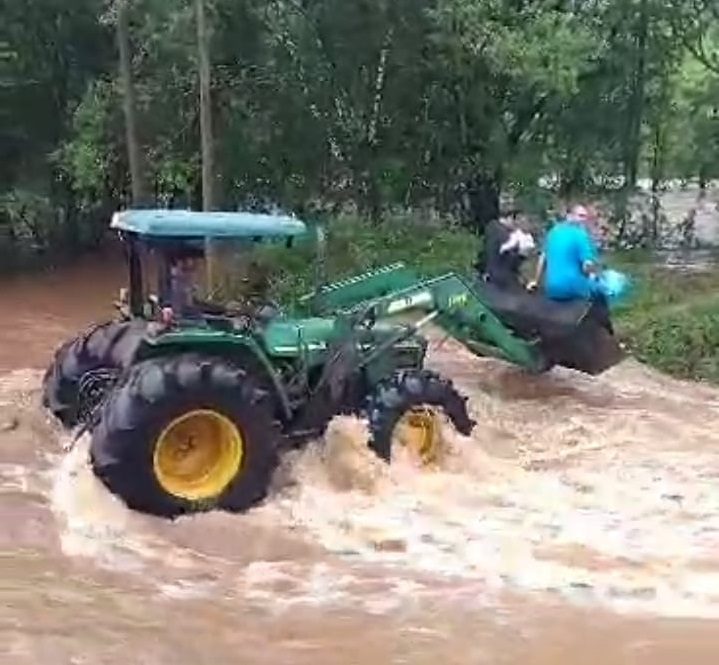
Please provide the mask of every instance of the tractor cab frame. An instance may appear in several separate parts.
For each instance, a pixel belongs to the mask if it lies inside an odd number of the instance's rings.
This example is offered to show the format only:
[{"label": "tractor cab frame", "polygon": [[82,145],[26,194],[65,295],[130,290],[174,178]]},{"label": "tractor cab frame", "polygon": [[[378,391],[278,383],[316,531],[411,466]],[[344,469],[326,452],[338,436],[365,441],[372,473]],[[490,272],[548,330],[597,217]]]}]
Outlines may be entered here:
[{"label": "tractor cab frame", "polygon": [[[299,240],[315,241],[317,246],[316,273],[318,290],[325,278],[325,233],[320,225],[309,226],[294,217],[246,213],[200,212],[177,210],[149,210],[133,209],[114,213],[110,227],[117,232],[125,247],[128,269],[128,288],[122,290],[118,306],[124,318],[154,319],[164,305],[168,304],[171,285],[171,273],[173,265],[186,259],[207,260],[212,247],[229,242],[236,248],[242,248],[250,253],[258,244],[281,243],[290,248]],[[156,264],[157,280],[149,285],[148,275],[151,258]],[[223,312],[222,306],[206,302],[201,305],[215,315]],[[212,273],[208,266],[207,289],[212,294]],[[147,296],[148,287],[156,291],[153,295]]]}]

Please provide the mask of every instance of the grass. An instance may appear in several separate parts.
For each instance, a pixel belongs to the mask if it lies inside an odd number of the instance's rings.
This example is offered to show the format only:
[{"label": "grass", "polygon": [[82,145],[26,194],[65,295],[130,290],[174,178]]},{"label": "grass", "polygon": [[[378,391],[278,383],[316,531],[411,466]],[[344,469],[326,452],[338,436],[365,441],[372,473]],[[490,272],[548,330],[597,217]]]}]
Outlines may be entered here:
[{"label": "grass", "polygon": [[696,380],[707,380],[719,384],[719,269],[701,273],[684,273],[643,265],[635,265],[629,268],[637,279],[637,290],[629,306],[617,313],[616,322],[620,334],[638,359],[671,375]]}]

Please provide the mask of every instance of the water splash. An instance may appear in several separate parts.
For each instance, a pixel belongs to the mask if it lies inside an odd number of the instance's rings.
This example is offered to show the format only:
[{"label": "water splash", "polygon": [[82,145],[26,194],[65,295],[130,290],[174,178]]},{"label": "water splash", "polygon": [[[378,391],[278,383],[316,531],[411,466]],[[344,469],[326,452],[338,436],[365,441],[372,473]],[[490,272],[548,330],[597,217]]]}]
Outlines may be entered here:
[{"label": "water splash", "polygon": [[[203,515],[168,523],[132,513],[102,487],[87,467],[87,441],[83,441],[56,467],[51,501],[60,521],[63,551],[70,556],[89,556],[108,566],[138,571],[161,561],[165,572],[155,576],[158,590],[169,597],[182,598],[227,589],[247,599],[287,608],[296,603],[353,604],[359,599],[378,608],[394,594],[410,593],[442,583],[477,590],[477,602],[490,602],[495,591],[546,592],[576,603],[599,603],[615,610],[674,616],[719,617],[719,496],[715,488],[719,471],[719,390],[676,382],[630,361],[597,380],[566,372],[528,378],[499,363],[473,358],[451,342],[433,350],[432,361],[470,395],[473,414],[481,424],[471,438],[445,431],[449,451],[438,470],[424,471],[403,457],[388,467],[366,448],[366,424],[352,418],[337,418],[324,439],[284,458],[271,500],[248,515]],[[381,569],[384,583],[370,592],[363,579]],[[321,548],[298,556],[289,542]],[[247,548],[265,537],[267,546]]]},{"label": "water splash", "polygon": [[[701,478],[717,461],[716,456],[679,453],[625,451],[620,457],[602,448],[571,465],[544,471],[525,470],[506,461],[489,458],[473,440],[457,436],[454,441],[453,460],[446,468],[431,474],[399,463],[382,473],[360,453],[350,462],[357,448],[350,445],[338,454],[336,442],[323,451],[308,449],[294,467],[299,481],[268,507],[290,526],[306,529],[329,550],[339,555],[436,575],[480,579],[491,587],[551,591],[575,600],[587,596],[613,607],[680,616],[719,616],[719,567],[713,562],[700,571],[697,562],[712,562],[719,540],[719,513],[712,478]],[[374,483],[360,487],[336,486],[339,468],[360,468]],[[337,437],[339,427],[330,433],[330,442],[352,438],[346,433]]]}]

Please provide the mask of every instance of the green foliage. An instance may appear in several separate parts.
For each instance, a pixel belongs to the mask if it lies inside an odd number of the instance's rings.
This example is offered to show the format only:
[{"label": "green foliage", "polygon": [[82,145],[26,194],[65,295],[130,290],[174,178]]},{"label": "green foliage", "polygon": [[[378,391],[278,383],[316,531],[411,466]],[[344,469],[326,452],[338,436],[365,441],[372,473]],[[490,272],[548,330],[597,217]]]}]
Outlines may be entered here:
[{"label": "green foliage", "polygon": [[[120,102],[112,83],[99,79],[91,84],[76,109],[72,120],[74,132],[71,140],[63,146],[56,158],[64,167],[70,175],[77,190],[89,196],[96,196],[102,194],[106,182],[110,180],[119,155],[115,150],[104,150],[103,146],[111,144],[118,148],[117,142],[110,133],[114,109]],[[119,130],[115,123],[115,133]]]},{"label": "green foliage", "polygon": [[[400,210],[431,210],[477,229],[495,213],[499,191],[510,189],[535,212],[547,210],[546,194],[537,185],[539,177],[556,177],[561,195],[609,186],[630,190],[638,176],[711,178],[717,174],[719,79],[716,3],[711,0],[613,0],[590,2],[483,0],[316,0],[310,3],[297,0],[206,0],[211,37],[213,114],[219,198],[224,208],[277,206],[300,212],[353,212],[376,221]],[[0,0],[4,28],[0,46],[0,192],[15,188],[47,199],[55,213],[45,224],[77,220],[94,204],[111,209],[128,200],[129,180],[116,48],[114,4],[101,0]],[[129,0],[132,62],[140,143],[156,205],[197,206],[201,196],[197,59],[195,19],[191,0]],[[56,236],[69,238],[71,227]]]},{"label": "green foliage", "polygon": [[47,221],[51,218],[52,212],[49,202],[46,198],[25,190],[16,190],[0,195],[0,220],[3,226],[11,230],[13,237],[27,240],[30,245],[41,246],[47,243],[52,227],[47,225]]},{"label": "green foliage", "polygon": [[621,312],[617,319],[620,332],[638,359],[670,374],[684,378],[709,380],[719,382],[719,291],[719,274],[715,271],[703,273],[685,274],[649,267],[633,260],[629,268],[638,279],[638,289],[630,307]]},{"label": "green foliage", "polygon": [[692,379],[702,379],[719,382],[719,302],[716,298],[709,303],[698,304],[685,310],[649,316],[645,318],[641,329],[635,329],[630,345],[638,359],[672,375]]},{"label": "green foliage", "polygon": [[706,179],[719,177],[719,164],[715,156],[719,153],[719,76],[707,77],[705,68],[693,58],[687,58],[677,72],[671,83],[675,92],[666,122],[668,134],[665,159],[671,165],[668,169],[670,174],[688,178],[698,175]]},{"label": "green foliage", "polygon": [[[394,216],[377,225],[352,216],[345,216],[332,221],[327,227],[327,277],[331,281],[359,273],[365,270],[401,261],[424,275],[430,276],[452,271],[467,273],[475,260],[480,244],[476,236],[460,230],[455,230],[439,225],[414,221],[402,216]],[[288,302],[310,291],[314,283],[316,266],[314,245],[308,243],[293,249],[270,247],[258,251],[257,259],[265,265],[273,267],[272,290],[276,298]]]}]

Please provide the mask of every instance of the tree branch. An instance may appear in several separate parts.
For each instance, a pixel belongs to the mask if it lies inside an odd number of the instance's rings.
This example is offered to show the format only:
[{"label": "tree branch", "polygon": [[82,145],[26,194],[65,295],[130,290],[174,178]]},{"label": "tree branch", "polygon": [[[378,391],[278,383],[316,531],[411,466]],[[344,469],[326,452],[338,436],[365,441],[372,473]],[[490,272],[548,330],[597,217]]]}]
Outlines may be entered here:
[{"label": "tree branch", "polygon": [[384,43],[381,50],[375,78],[373,105],[367,135],[367,139],[370,146],[376,145],[377,130],[386,75],[387,61],[393,38],[393,28],[391,25],[386,32]]}]

